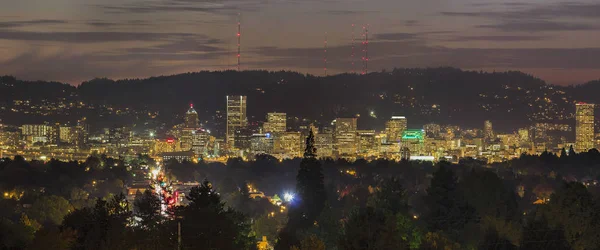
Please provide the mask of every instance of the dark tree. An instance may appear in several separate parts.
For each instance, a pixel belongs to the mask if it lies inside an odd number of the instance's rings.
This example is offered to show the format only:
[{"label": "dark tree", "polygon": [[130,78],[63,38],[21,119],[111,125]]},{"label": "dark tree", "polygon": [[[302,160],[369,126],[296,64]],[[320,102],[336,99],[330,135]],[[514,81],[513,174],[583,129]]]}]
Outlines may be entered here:
[{"label": "dark tree", "polygon": [[393,214],[401,213],[403,214],[407,214],[409,206],[408,206],[405,192],[399,179],[394,177],[392,177],[383,181],[378,189],[372,197],[371,203],[373,207],[380,209],[386,210]]},{"label": "dark tree", "polygon": [[191,203],[187,206],[177,208],[175,214],[178,219],[177,222],[181,223],[181,233],[183,249],[192,249],[200,247],[202,249],[221,249],[225,250],[252,249],[255,245],[254,239],[250,234],[250,225],[247,218],[242,214],[230,208],[225,209],[225,205],[221,200],[220,196],[213,189],[211,183],[206,180],[199,186],[192,188],[187,198]]},{"label": "dark tree", "polygon": [[162,221],[162,217],[160,213],[161,203],[158,196],[149,190],[145,190],[143,194],[138,192],[134,201],[134,209],[135,215],[141,219],[140,223],[142,228],[150,230],[158,226]]},{"label": "dark tree", "polygon": [[463,228],[473,217],[474,213],[474,209],[467,204],[464,200],[461,193],[457,190],[458,186],[457,180],[448,163],[440,163],[438,169],[434,174],[430,186],[427,190],[427,195],[425,198],[425,203],[428,210],[425,214],[424,219],[430,231],[434,232],[439,231],[443,231],[455,239],[459,237]]},{"label": "dark tree", "polygon": [[280,235],[280,239],[276,247],[278,249],[288,249],[293,245],[298,245],[298,239],[296,235],[299,231],[308,229],[315,224],[325,205],[326,199],[326,193],[324,183],[324,178],[320,161],[316,157],[316,149],[314,145],[314,135],[311,129],[306,140],[306,146],[303,158],[300,164],[300,168],[296,178],[297,182],[296,189],[297,197],[290,206],[288,224],[282,231]]},{"label": "dark tree", "polygon": [[357,250],[396,249],[408,249],[408,244],[399,236],[401,235],[397,227],[395,216],[387,214],[382,211],[371,207],[367,207],[353,212],[349,219],[344,225],[344,232],[339,243],[339,249],[352,250]]}]

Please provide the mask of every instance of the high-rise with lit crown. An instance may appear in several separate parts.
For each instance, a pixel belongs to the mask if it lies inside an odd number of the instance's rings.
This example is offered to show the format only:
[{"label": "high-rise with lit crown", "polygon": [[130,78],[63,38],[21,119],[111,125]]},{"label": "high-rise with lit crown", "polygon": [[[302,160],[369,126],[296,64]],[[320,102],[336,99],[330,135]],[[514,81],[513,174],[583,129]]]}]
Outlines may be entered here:
[{"label": "high-rise with lit crown", "polygon": [[488,120],[487,119],[484,123],[484,132],[483,130],[484,135],[484,139],[485,141],[489,141],[493,139],[494,138],[494,134],[492,124],[492,122]]},{"label": "high-rise with lit crown", "polygon": [[263,124],[263,132],[269,132],[276,133],[285,132],[286,130],[286,113],[278,113],[274,112],[272,113],[268,113],[267,116],[267,120],[268,121]]},{"label": "high-rise with lit crown", "polygon": [[586,152],[590,149],[594,148],[594,104],[589,104],[580,102],[576,104],[576,137],[575,152]]},{"label": "high-rise with lit crown", "polygon": [[199,128],[199,121],[198,114],[194,108],[193,109],[193,104],[190,104],[190,108],[188,110],[185,115],[185,119],[184,124],[185,124],[185,128]]},{"label": "high-rise with lit crown", "polygon": [[226,141],[230,146],[234,146],[234,141],[235,131],[240,128],[247,126],[247,115],[246,111],[247,103],[247,96],[226,96],[227,106],[227,113],[226,136]]},{"label": "high-rise with lit crown", "polygon": [[390,143],[396,143],[400,141],[402,136],[402,134],[407,128],[407,121],[406,117],[402,116],[392,116],[390,120],[386,122],[385,127],[387,138],[387,142]]}]

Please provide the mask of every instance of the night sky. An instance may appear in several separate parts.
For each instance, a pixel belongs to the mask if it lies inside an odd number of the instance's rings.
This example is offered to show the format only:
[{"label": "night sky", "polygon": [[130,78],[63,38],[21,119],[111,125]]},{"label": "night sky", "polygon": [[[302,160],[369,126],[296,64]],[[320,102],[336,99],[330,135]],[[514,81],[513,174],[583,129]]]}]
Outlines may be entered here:
[{"label": "night sky", "polygon": [[359,59],[354,70],[350,58],[351,50],[352,24],[356,24],[355,32],[357,41],[356,58],[361,56],[360,40],[363,24],[369,24],[370,71],[403,67],[424,67],[451,66],[466,69],[491,71],[518,70],[532,74],[554,84],[576,84],[600,78],[600,0],[569,1],[539,0],[507,1],[471,0],[182,0],[3,0],[0,7],[0,75],[9,74],[26,80],[55,80],[76,84],[97,77],[121,78],[144,77],[204,70],[222,70],[235,68],[237,17],[241,13],[242,27],[242,69],[292,70],[323,76],[323,44],[326,31],[328,39],[328,66],[330,74],[361,70]]}]

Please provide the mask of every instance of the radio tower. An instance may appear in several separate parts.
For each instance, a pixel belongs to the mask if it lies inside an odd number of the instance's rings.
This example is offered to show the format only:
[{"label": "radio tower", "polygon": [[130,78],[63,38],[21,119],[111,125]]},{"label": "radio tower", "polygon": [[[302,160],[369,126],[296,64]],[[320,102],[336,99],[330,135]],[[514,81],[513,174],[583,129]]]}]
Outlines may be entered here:
[{"label": "radio tower", "polygon": [[363,70],[362,74],[367,74],[368,72],[368,63],[369,59],[368,54],[368,24],[364,26],[363,27],[364,36],[363,47],[364,47],[363,49],[364,55],[362,59],[363,59]]},{"label": "radio tower", "polygon": [[352,33],[351,50],[351,69],[353,74],[356,73],[355,66],[355,30],[355,24],[352,24]]},{"label": "radio tower", "polygon": [[328,76],[327,71],[327,40],[328,42],[327,37],[327,32],[325,32],[324,49],[324,59],[323,57],[324,63],[324,72],[325,76]]},{"label": "radio tower", "polygon": [[241,16],[239,12],[238,15],[238,21],[237,26],[238,24],[237,41],[237,71],[240,71],[240,67],[241,51]]}]

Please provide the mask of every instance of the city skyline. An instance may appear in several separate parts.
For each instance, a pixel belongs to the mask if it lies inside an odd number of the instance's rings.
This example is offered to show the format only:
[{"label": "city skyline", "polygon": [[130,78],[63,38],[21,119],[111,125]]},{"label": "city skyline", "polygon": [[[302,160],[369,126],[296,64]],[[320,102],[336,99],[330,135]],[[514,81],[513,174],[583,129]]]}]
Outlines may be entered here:
[{"label": "city skyline", "polygon": [[[1,74],[8,74],[29,80],[55,80],[77,84],[95,77],[107,77],[116,79],[146,77],[204,70],[236,69],[237,27],[238,14],[241,21],[241,70],[290,70],[322,76],[323,72],[323,41],[327,32],[327,69],[329,75],[345,72],[361,72],[362,40],[362,25],[369,25],[369,71],[377,71],[399,67],[422,67],[453,66],[465,69],[492,71],[519,70],[541,78],[553,84],[576,84],[598,79],[600,68],[596,59],[600,54],[597,42],[600,38],[598,21],[600,10],[600,4],[587,0],[573,2],[549,1],[522,1],[518,3],[498,1],[457,1],[437,3],[381,0],[377,1],[353,0],[342,5],[336,0],[318,2],[312,1],[184,1],[180,0],[158,1],[139,0],[113,1],[86,0],[75,4],[64,0],[33,4],[33,0],[4,3],[0,12],[0,50],[5,56],[0,62]],[[354,24],[355,53],[354,68],[350,59],[352,52],[352,24]]]}]

